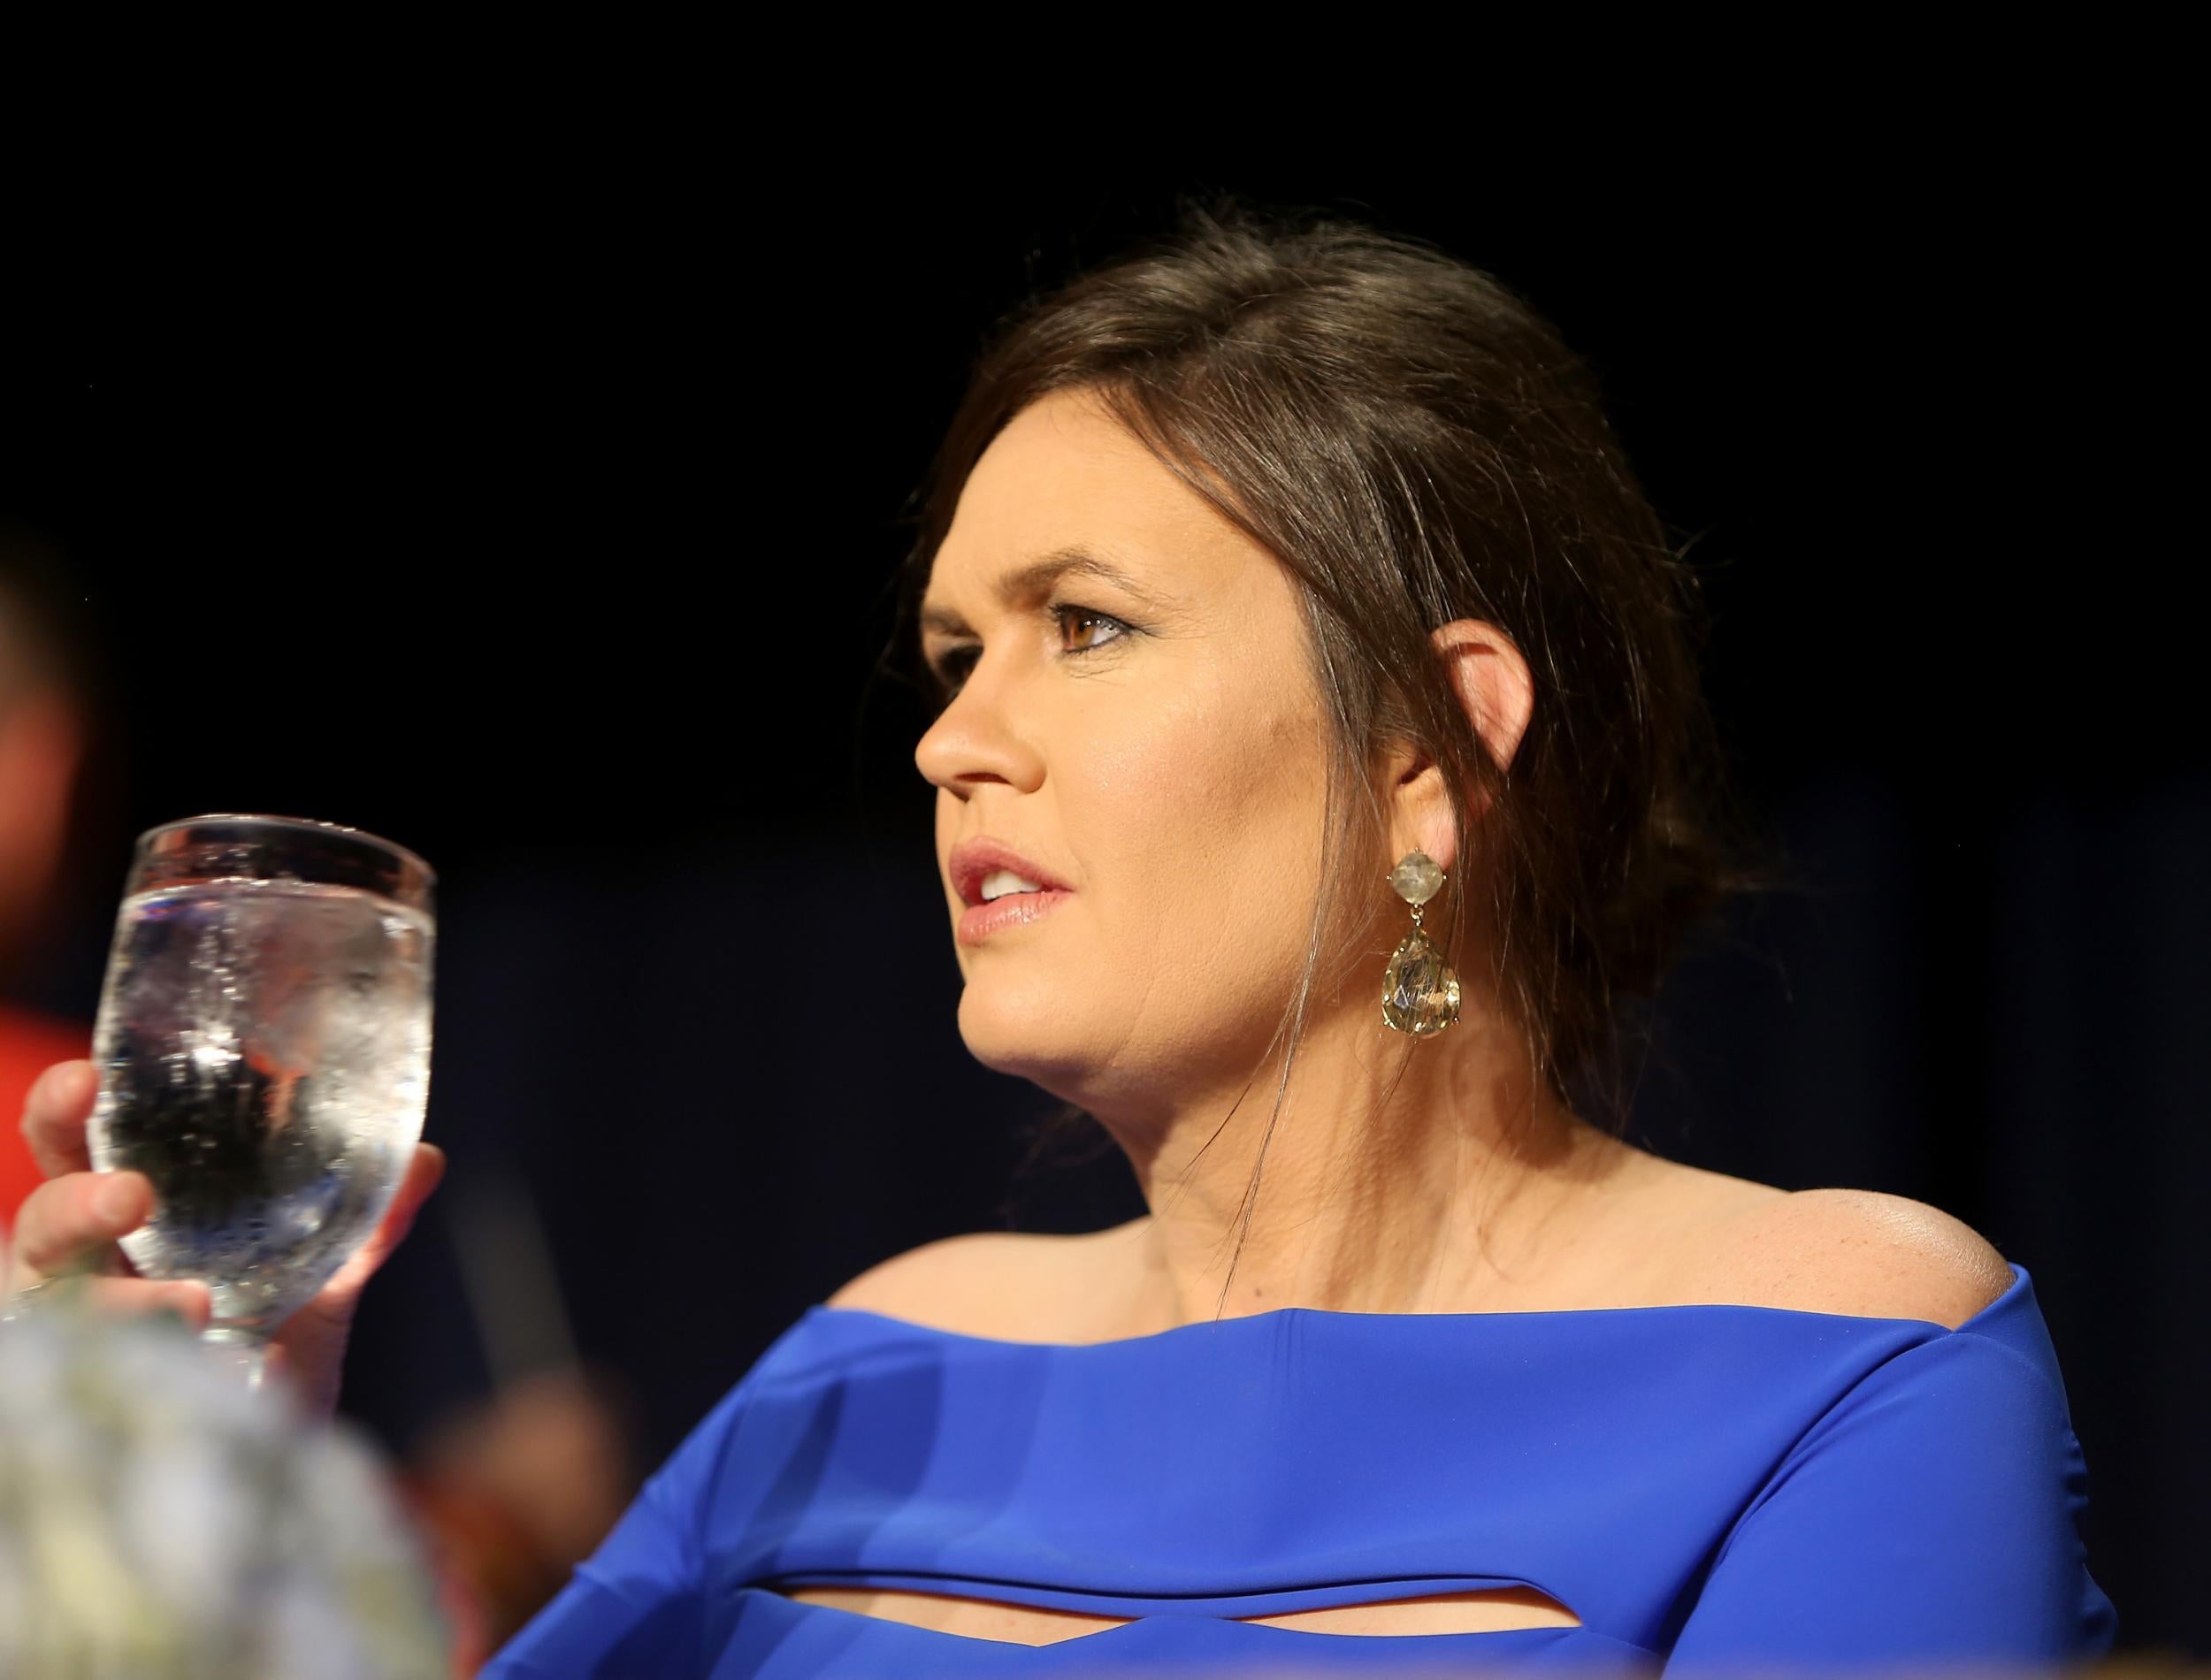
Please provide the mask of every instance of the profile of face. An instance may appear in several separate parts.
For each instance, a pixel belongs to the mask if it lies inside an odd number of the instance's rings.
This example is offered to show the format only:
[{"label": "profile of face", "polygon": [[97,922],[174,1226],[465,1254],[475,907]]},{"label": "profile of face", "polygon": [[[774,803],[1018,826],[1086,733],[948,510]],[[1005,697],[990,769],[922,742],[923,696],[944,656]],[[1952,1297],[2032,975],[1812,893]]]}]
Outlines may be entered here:
[{"label": "profile of face", "polygon": [[[981,1062],[1097,1111],[1139,1117],[1203,1082],[1247,1077],[1266,1050],[1300,972],[1322,867],[1327,727],[1292,577],[1083,393],[1042,398],[1005,426],[972,470],[934,563],[923,605],[923,655],[956,691],[916,747],[917,767],[937,787],[935,847],[953,923],[968,910],[952,873],[953,846],[982,836],[998,841],[1073,890],[1041,915],[955,943],[965,984],[958,1016],[965,1043]],[[1008,587],[1015,575],[1077,547],[1124,576],[1067,569]]]}]

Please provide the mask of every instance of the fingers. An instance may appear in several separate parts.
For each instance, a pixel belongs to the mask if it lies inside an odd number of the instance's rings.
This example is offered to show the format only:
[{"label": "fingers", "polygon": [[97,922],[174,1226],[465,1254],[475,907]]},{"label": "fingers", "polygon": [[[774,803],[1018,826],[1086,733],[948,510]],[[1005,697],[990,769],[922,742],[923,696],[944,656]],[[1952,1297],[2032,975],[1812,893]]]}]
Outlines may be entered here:
[{"label": "fingers", "polygon": [[359,1297],[368,1280],[410,1229],[417,1212],[443,1177],[446,1154],[434,1144],[418,1144],[394,1199],[375,1233],[314,1298],[288,1318],[273,1340],[267,1371],[282,1371],[310,1416],[327,1419],[335,1413],[344,1350]]},{"label": "fingers", "polygon": [[19,1211],[13,1241],[16,1266],[47,1276],[74,1271],[115,1271],[122,1259],[113,1246],[117,1238],[143,1224],[154,1209],[151,1182],[141,1173],[73,1172],[48,1180],[32,1192]]},{"label": "fingers", "polygon": [[383,1219],[363,1251],[371,1271],[407,1235],[419,1210],[443,1178],[447,1157],[435,1144],[418,1143],[402,1182]]},{"label": "fingers", "polygon": [[[205,1331],[212,1317],[212,1294],[208,1285],[196,1279],[156,1280],[135,1277],[96,1277],[73,1278],[60,1287],[73,1292],[71,1296],[54,1299],[74,1299],[89,1313],[109,1316],[145,1317],[164,1313],[173,1315],[195,1333]],[[20,1289],[16,1302],[5,1304],[20,1310],[24,1303]]]},{"label": "fingers", "polygon": [[420,1208],[442,1180],[448,1165],[445,1152],[434,1143],[418,1143],[400,1191],[395,1197],[392,1212],[397,1218],[387,1217],[385,1225],[395,1226],[392,1241],[394,1245],[406,1234]]},{"label": "fingers", "polygon": [[211,1292],[205,1283],[195,1280],[159,1281],[137,1278],[100,1278],[86,1279],[87,1302],[96,1311],[136,1316],[168,1311],[176,1315],[195,1333],[205,1329],[211,1315]]},{"label": "fingers", "polygon": [[332,1279],[317,1298],[326,1309],[351,1300],[408,1233],[418,1211],[444,1175],[448,1157],[437,1145],[419,1142],[393,1201],[374,1233]]},{"label": "fingers", "polygon": [[50,1180],[89,1170],[90,1165],[85,1130],[98,1091],[97,1065],[88,1059],[51,1064],[39,1077],[27,1094],[20,1126],[39,1170]]}]

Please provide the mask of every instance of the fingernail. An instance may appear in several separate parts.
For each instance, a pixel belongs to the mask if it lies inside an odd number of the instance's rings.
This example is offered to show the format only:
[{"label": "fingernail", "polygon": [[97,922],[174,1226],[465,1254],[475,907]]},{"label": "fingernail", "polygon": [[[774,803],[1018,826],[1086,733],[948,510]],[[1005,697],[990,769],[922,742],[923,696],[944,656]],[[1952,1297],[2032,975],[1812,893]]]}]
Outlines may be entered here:
[{"label": "fingernail", "polygon": [[134,1184],[119,1175],[111,1178],[96,1194],[94,1200],[94,1212],[103,1223],[115,1224],[132,1218],[137,1211],[138,1194]]}]

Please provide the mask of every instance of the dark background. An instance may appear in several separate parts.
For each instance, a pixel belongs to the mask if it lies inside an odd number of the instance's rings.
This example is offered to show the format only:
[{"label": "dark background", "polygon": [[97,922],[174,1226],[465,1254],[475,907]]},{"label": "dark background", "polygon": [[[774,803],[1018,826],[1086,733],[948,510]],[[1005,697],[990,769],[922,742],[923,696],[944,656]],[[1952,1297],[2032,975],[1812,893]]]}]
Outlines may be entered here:
[{"label": "dark background", "polygon": [[1626,146],[1603,168],[1091,172],[861,185],[514,158],[388,184],[371,168],[257,167],[81,208],[30,264],[11,321],[0,506],[66,547],[115,706],[66,911],[21,1000],[88,1019],[132,835],[195,811],[276,811],[365,827],[421,851],[441,872],[438,1030],[428,1134],[450,1153],[452,1176],[363,1306],[346,1403],[396,1449],[491,1380],[455,1231],[545,1232],[565,1309],[516,1333],[522,1363],[575,1346],[630,1384],[639,1453],[655,1462],[793,1316],[876,1259],[960,1230],[1090,1228],[1142,1210],[1119,1155],[1014,1187],[1021,1126],[1052,1103],[966,1056],[911,699],[868,677],[886,634],[901,512],[989,321],[1026,292],[1163,225],[1177,189],[1326,205],[1442,242],[1527,295],[1598,367],[1633,461],[1708,575],[1712,694],[1748,798],[1787,847],[1803,887],[1744,909],[1673,977],[1634,1132],[1677,1158],[1790,1187],[1855,1185],[1924,1199],[1966,1219],[2034,1275],[2092,1472],[2088,1553],[2131,1647],[2211,1653],[2202,1514],[2211,1508],[2204,1039],[2211,795],[2190,599],[2202,551],[2163,524],[2164,485],[2190,470],[2170,416],[2181,319],[2160,199],[2124,148],[2088,154],[2058,118],[2004,132],[1783,147],[1757,135],[1695,163]]}]

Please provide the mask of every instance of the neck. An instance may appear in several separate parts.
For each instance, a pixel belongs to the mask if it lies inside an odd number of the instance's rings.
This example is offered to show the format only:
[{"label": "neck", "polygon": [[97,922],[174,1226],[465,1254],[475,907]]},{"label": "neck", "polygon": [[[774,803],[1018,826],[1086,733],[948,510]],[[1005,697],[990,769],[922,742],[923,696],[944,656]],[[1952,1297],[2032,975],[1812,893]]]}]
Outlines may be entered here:
[{"label": "neck", "polygon": [[1296,1306],[1366,1313],[1476,1310],[1526,1287],[1573,1252],[1577,1194],[1617,1175],[1633,1153],[1537,1088],[1519,1036],[1498,1016],[1469,1010],[1438,1038],[1419,1042],[1387,1031],[1365,1003],[1339,1007],[1309,1025],[1272,1138],[1266,1136],[1282,1065],[1276,1056],[1251,1081],[1191,1092],[1138,1117],[1092,1110],[1125,1149],[1151,1213],[1113,1233],[1115,1275],[1134,1276],[1133,1296],[1115,1311],[1150,1329]]}]

